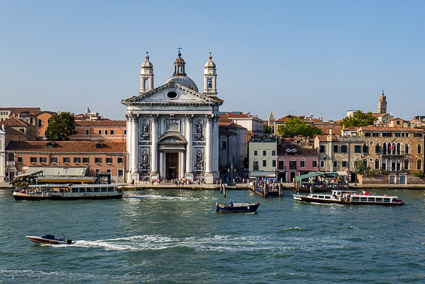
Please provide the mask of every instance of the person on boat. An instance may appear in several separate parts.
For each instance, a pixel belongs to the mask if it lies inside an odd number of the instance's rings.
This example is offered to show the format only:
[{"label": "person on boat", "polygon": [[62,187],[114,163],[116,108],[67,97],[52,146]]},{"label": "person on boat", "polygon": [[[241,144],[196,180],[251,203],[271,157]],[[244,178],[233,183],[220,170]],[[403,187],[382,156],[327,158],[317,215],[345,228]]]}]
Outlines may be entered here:
[{"label": "person on boat", "polygon": [[65,241],[65,237],[63,233],[61,233],[61,235],[59,239],[59,240],[64,241]]},{"label": "person on boat", "polygon": [[233,208],[233,203],[231,199],[229,201],[229,206],[232,206]]}]

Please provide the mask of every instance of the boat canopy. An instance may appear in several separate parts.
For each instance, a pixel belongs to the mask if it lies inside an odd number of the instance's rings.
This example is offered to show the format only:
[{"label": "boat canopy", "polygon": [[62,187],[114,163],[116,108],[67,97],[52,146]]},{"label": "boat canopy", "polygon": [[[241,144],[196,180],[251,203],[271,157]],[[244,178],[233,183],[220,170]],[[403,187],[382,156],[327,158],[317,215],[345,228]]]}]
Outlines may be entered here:
[{"label": "boat canopy", "polygon": [[306,174],[298,176],[295,177],[295,183],[300,183],[303,181],[301,180],[307,179],[313,177],[319,177],[317,176],[326,177],[336,177],[339,175],[335,172],[322,172],[316,171],[318,172],[313,172]]}]

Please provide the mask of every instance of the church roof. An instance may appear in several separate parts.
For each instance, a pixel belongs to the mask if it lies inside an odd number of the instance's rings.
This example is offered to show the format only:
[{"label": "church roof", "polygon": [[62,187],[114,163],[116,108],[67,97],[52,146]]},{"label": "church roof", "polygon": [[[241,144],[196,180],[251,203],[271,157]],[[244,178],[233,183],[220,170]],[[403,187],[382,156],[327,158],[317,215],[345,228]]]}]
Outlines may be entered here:
[{"label": "church roof", "polygon": [[164,83],[175,82],[180,84],[193,90],[198,91],[198,87],[197,86],[193,80],[187,76],[177,75],[175,75],[171,77]]}]

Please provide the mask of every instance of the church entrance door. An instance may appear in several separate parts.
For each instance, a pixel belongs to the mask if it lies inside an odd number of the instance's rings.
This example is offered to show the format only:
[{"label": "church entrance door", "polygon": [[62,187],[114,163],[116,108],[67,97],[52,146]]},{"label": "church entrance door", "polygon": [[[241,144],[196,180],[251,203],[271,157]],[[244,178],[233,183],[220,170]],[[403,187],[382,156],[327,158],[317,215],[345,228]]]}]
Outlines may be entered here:
[{"label": "church entrance door", "polygon": [[180,153],[166,153],[166,179],[170,180],[178,177],[178,168],[179,160],[178,155]]}]

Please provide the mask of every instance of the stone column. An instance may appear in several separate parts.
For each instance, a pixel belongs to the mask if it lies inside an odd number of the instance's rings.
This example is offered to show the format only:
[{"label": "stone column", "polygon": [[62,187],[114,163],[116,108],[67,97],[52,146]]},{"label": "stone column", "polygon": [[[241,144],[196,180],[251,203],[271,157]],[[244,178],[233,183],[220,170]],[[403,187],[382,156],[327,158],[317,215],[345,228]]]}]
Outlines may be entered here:
[{"label": "stone column", "polygon": [[127,141],[126,145],[129,156],[128,159],[128,167],[129,169],[128,182],[130,182],[134,179],[138,179],[138,158],[139,160],[138,153],[138,129],[137,125],[136,120],[138,116],[132,113],[129,113],[126,115],[127,119]]},{"label": "stone column", "polygon": [[164,178],[166,176],[165,171],[164,153],[163,151],[162,151],[160,151],[160,156],[159,161],[160,167],[159,171],[160,177]]},{"label": "stone column", "polygon": [[204,155],[205,157],[205,171],[204,175],[206,183],[212,184],[214,182],[213,177],[212,169],[213,151],[213,147],[214,145],[212,137],[213,119],[212,115],[207,115],[206,118],[207,122],[206,125],[205,134],[206,142]]},{"label": "stone column", "polygon": [[193,115],[186,115],[185,122],[185,137],[187,142],[186,149],[186,161],[185,178],[191,180],[192,182],[194,178],[193,175],[193,146],[192,148],[193,138]]},{"label": "stone column", "polygon": [[158,147],[157,143],[158,135],[158,117],[157,115],[153,115],[151,121],[151,179],[157,179],[158,177],[158,163],[157,159],[158,155]]}]

